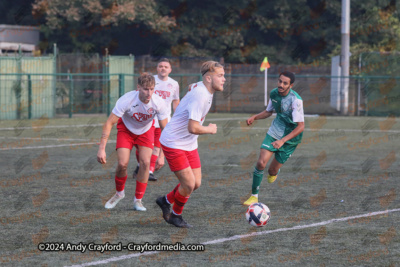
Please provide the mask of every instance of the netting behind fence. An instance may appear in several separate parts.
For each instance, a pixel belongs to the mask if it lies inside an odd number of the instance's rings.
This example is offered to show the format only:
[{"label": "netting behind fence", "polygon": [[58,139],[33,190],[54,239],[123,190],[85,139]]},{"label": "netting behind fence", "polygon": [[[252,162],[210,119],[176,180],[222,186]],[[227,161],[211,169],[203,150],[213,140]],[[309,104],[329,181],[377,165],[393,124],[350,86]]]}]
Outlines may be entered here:
[{"label": "netting behind fence", "polygon": [[386,116],[391,115],[400,116],[400,78],[398,77],[400,73],[400,52],[393,52],[389,53],[363,53],[360,57],[360,64],[361,74],[367,76],[360,88],[360,92],[365,101],[363,108],[365,111],[366,115],[375,116]]}]

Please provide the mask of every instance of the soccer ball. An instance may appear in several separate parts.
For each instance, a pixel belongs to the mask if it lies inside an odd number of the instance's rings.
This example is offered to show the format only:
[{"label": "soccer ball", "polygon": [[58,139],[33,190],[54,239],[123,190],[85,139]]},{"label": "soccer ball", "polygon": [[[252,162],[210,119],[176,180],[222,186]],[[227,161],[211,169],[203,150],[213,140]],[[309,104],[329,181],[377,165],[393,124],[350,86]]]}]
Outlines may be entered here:
[{"label": "soccer ball", "polygon": [[261,227],[266,225],[269,221],[271,217],[271,213],[270,210],[265,204],[261,203],[252,203],[248,208],[246,212],[246,218],[249,224],[256,227]]}]

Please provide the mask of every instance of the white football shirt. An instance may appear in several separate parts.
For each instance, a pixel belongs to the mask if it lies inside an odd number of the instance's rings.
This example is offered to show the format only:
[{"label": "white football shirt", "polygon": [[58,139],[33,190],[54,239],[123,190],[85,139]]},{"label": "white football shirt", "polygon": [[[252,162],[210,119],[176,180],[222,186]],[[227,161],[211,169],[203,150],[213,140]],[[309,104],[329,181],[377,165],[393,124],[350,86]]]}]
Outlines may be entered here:
[{"label": "white football shirt", "polygon": [[[172,113],[171,105],[172,101],[178,99],[179,101],[179,83],[173,79],[169,77],[166,81],[163,81],[158,78],[158,75],[154,75],[156,84],[155,87],[154,93],[158,95],[164,100],[169,111],[168,113],[169,115],[168,120],[169,122],[171,118],[170,114]],[[160,127],[158,121],[157,116],[155,119],[155,127],[158,128]]]},{"label": "white football shirt", "polygon": [[207,114],[212,104],[213,95],[207,89],[201,81],[192,85],[188,92],[182,99],[169,123],[167,124],[166,128],[162,131],[160,139],[161,144],[167,147],[187,151],[192,151],[198,148],[197,140],[199,135],[189,133],[188,129],[189,119],[197,121],[202,125]]},{"label": "white football shirt", "polygon": [[168,110],[163,99],[157,95],[153,93],[152,97],[147,104],[143,103],[139,98],[139,91],[132,91],[125,94],[119,98],[113,110],[112,111],[116,116],[121,117],[125,125],[133,134],[138,135],[142,134],[148,131],[151,127],[154,119],[156,115],[159,120],[162,120],[168,118]]}]

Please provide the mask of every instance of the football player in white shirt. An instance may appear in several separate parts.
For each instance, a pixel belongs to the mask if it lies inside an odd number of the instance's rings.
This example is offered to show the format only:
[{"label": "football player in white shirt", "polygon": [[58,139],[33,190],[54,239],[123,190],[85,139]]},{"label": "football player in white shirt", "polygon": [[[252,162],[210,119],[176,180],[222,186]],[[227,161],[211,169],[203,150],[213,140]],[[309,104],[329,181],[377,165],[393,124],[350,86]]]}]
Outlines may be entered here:
[{"label": "football player in white shirt", "polygon": [[[157,75],[154,76],[156,84],[155,86],[154,93],[158,95],[165,101],[170,115],[171,113],[171,102],[174,113],[180,101],[179,96],[179,83],[173,79],[168,76],[172,70],[170,61],[166,58],[161,58],[157,65]],[[154,146],[153,153],[151,157],[150,168],[149,181],[157,181],[157,179],[154,175],[154,172],[160,169],[164,164],[164,158],[159,139],[161,134],[161,130],[158,121],[157,117],[155,117],[155,123]],[[138,172],[140,164],[139,163],[133,174],[133,178],[135,178]],[[138,152],[136,149],[136,156],[138,159]],[[169,115],[168,122],[171,118]]]},{"label": "football player in white shirt", "polygon": [[125,196],[124,189],[127,176],[127,170],[131,151],[134,145],[139,152],[139,161],[141,167],[137,176],[134,204],[134,210],[144,211],[146,210],[141,201],[146,189],[149,175],[150,159],[153,151],[154,133],[154,117],[157,116],[162,129],[166,126],[168,119],[169,111],[165,105],[164,100],[154,93],[155,81],[154,76],[147,73],[142,73],[138,79],[137,91],[132,91],[125,94],[119,98],[112,112],[103,127],[99,149],[97,155],[97,160],[102,164],[106,164],[106,154],[105,149],[108,138],[113,125],[117,123],[118,130],[116,147],[118,160],[118,165],[116,169],[115,181],[116,187],[116,194],[105,204],[105,208],[109,209],[114,208],[117,203]]},{"label": "football player in white shirt", "polygon": [[[167,222],[176,226],[186,228],[191,227],[191,225],[184,221],[181,215],[185,204],[193,191],[200,187],[201,183],[201,165],[199,155],[197,149],[198,145],[197,141],[198,135],[207,134],[216,134],[217,130],[217,125],[211,123],[207,126],[202,126],[205,118],[211,106],[214,92],[219,91],[223,91],[223,86],[225,82],[224,69],[220,63],[213,61],[208,61],[202,64],[201,73],[204,81],[190,85],[187,94],[183,97],[172,118],[163,131],[160,140],[162,148],[170,168],[175,174],[180,182],[171,192],[164,196],[159,197],[156,202],[160,207],[163,213],[163,217]],[[170,212],[170,208],[173,203],[172,212]]]}]

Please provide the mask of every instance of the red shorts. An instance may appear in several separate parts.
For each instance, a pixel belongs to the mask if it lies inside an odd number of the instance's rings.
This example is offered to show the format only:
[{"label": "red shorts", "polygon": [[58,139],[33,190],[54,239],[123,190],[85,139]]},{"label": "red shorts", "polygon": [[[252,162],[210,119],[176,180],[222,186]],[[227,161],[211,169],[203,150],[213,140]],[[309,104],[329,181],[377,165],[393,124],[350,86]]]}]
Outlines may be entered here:
[{"label": "red shorts", "polygon": [[160,139],[161,132],[161,128],[155,128],[154,137],[154,146],[160,148],[161,146],[159,139]]},{"label": "red shorts", "polygon": [[174,149],[164,146],[161,144],[162,149],[172,172],[180,171],[189,167],[193,169],[200,168],[201,166],[200,158],[197,149],[196,149],[192,151],[186,151],[178,149]]},{"label": "red shorts", "polygon": [[127,148],[131,150],[132,150],[133,146],[137,147],[138,146],[144,146],[153,149],[154,145],[154,121],[152,127],[146,132],[140,135],[136,135],[127,129],[121,118],[118,120],[117,127],[117,131],[118,129],[117,136],[116,149],[121,148]]}]

